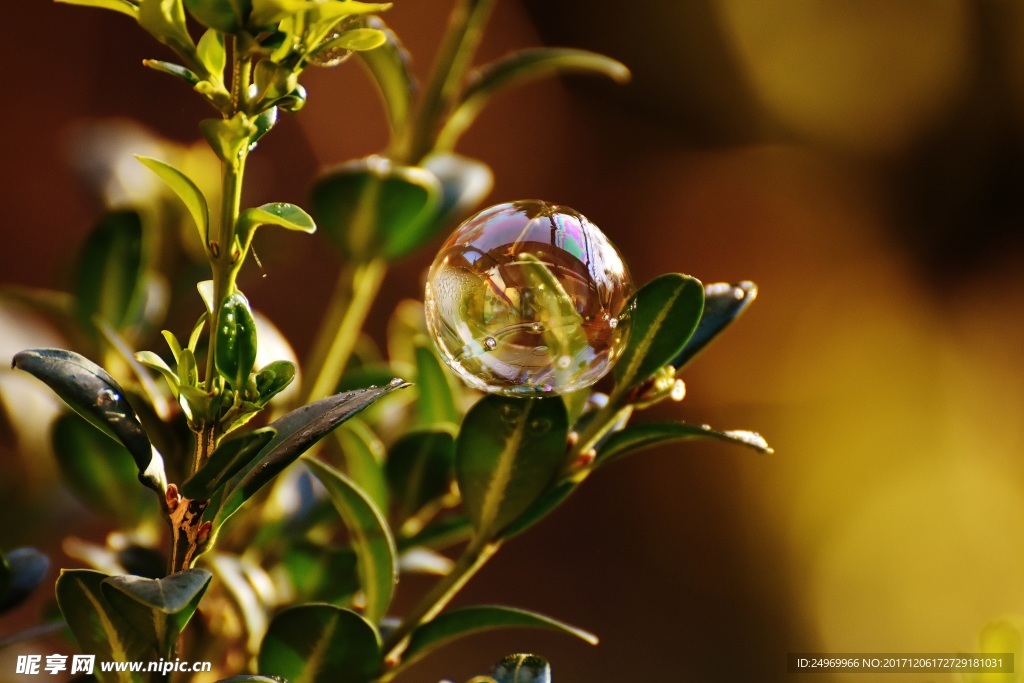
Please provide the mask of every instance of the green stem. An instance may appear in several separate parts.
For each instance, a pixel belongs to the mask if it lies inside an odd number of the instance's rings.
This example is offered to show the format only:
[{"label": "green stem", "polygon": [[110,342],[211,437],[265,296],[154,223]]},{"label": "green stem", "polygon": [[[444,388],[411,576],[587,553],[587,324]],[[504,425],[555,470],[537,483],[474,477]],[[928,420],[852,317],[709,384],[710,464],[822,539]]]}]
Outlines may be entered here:
[{"label": "green stem", "polygon": [[328,310],[319,331],[310,356],[304,367],[313,375],[302,394],[303,403],[330,395],[334,393],[375,298],[381,287],[388,265],[382,260],[376,259],[364,264],[343,268]]},{"label": "green stem", "polygon": [[[452,570],[437,583],[421,600],[384,642],[385,661],[393,661],[400,656],[407,645],[409,636],[415,628],[437,616],[448,604],[451,600],[500,548],[500,542],[475,540],[466,549],[456,562]],[[384,683],[392,679],[400,670],[400,666],[382,674],[378,681]]]}]

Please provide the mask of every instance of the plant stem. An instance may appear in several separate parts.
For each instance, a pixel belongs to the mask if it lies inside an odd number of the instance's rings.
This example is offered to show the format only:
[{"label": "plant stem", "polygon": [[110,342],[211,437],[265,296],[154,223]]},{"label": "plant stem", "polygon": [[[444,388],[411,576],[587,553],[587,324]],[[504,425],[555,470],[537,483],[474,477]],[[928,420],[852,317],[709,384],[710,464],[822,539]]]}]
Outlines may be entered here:
[{"label": "plant stem", "polygon": [[305,367],[313,374],[300,398],[305,403],[334,393],[375,298],[381,286],[388,266],[382,259],[375,259],[367,263],[349,266],[342,269],[330,304]]},{"label": "plant stem", "polygon": [[[450,572],[440,580],[421,600],[384,642],[385,661],[392,660],[401,655],[408,642],[408,637],[416,627],[438,615],[458,592],[500,548],[501,541],[474,540],[461,555]],[[390,680],[399,672],[397,668],[383,674],[378,680],[382,683]]]}]

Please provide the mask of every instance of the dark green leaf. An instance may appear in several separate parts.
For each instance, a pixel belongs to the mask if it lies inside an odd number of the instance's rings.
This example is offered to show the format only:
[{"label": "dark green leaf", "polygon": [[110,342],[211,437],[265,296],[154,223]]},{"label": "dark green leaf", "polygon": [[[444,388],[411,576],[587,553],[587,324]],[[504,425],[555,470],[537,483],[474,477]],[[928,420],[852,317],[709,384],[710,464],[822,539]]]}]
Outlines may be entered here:
[{"label": "dark green leaf", "polygon": [[566,633],[577,637],[595,646],[598,642],[597,636],[546,616],[525,610],[501,606],[474,606],[445,612],[414,630],[403,656],[402,665],[406,666],[436,649],[462,637],[502,628],[533,628]]},{"label": "dark green leaf", "polygon": [[[56,597],[62,613],[82,651],[96,656],[99,661],[149,661],[157,655],[150,647],[144,635],[139,632],[107,602],[102,590],[102,584],[109,576],[100,572],[89,570],[63,570],[56,583]],[[98,676],[103,683],[143,683],[149,679],[145,673],[119,672],[100,673],[97,668]]]},{"label": "dark green leaf", "polygon": [[534,48],[516,52],[483,67],[471,74],[469,83],[440,135],[438,148],[443,149],[452,149],[458,139],[469,127],[486,104],[500,91],[523,83],[561,73],[575,73],[603,75],[619,83],[627,82],[631,74],[626,66],[615,60],[599,54],[582,50],[563,48]]},{"label": "dark green leaf", "polygon": [[247,299],[241,292],[236,291],[229,295],[221,305],[215,339],[216,350],[215,360],[218,373],[227,380],[237,392],[245,388],[256,359],[257,349],[256,325]]},{"label": "dark green leaf", "polygon": [[189,178],[180,171],[166,163],[152,158],[136,155],[137,159],[154,173],[169,186],[185,205],[195,224],[199,233],[201,244],[206,248],[209,229],[209,209],[205,198],[198,186]]},{"label": "dark green leaf", "polygon": [[183,484],[181,490],[183,496],[190,499],[208,500],[214,492],[256,457],[275,435],[274,429],[267,427],[226,439],[220,443],[206,464]]},{"label": "dark green leaf", "polygon": [[753,302],[757,295],[757,286],[748,280],[736,284],[718,283],[706,285],[704,307],[698,326],[680,353],[669,363],[678,370],[687,364],[721,332],[735,320]]},{"label": "dark green leaf", "polygon": [[626,349],[614,368],[616,383],[615,393],[619,395],[636,384],[645,380],[662,367],[670,363],[681,351],[696,328],[703,309],[704,290],[700,282],[689,276],[678,274],[665,274],[646,284],[633,296],[629,340]]},{"label": "dark green leaf", "polygon": [[430,428],[443,424],[458,425],[460,418],[460,414],[455,404],[452,388],[448,380],[448,375],[433,350],[422,343],[416,346],[415,353],[417,369],[416,387],[418,391],[417,415],[420,426]]},{"label": "dark green leaf", "polygon": [[408,383],[396,379],[386,386],[346,392],[320,400],[297,409],[268,425],[276,431],[276,435],[260,452],[258,457],[232,478],[225,490],[224,502],[216,513],[217,527],[229,518],[242,504],[333,429],[371,404],[379,398],[395,390],[407,387]]},{"label": "dark green leaf", "polygon": [[0,614],[17,606],[29,596],[43,580],[50,566],[49,558],[37,549],[26,547],[12,550],[0,556]]},{"label": "dark green leaf", "polygon": [[409,55],[397,37],[379,18],[371,17],[366,20],[366,26],[383,31],[387,42],[373,50],[357,53],[371,75],[384,103],[391,130],[395,132],[402,130],[412,105],[412,99],[415,83],[409,65]]},{"label": "dark green leaf", "polygon": [[455,154],[438,152],[430,155],[423,160],[422,166],[433,173],[441,183],[442,195],[429,231],[432,234],[439,234],[447,227],[454,225],[469,216],[490,192],[493,185],[493,175],[490,168],[482,162]]},{"label": "dark green leaf", "polygon": [[381,157],[374,156],[335,167],[315,182],[311,192],[311,204],[317,224],[346,256],[362,258],[377,254],[393,260],[412,251],[434,236],[428,232],[441,194],[441,184],[433,174],[422,168],[399,166]]},{"label": "dark green leaf", "polygon": [[289,386],[294,379],[296,371],[294,363],[284,360],[273,362],[265,366],[257,373],[255,378],[258,397],[257,405],[261,407],[266,405],[272,398]]},{"label": "dark green leaf", "polygon": [[523,400],[495,395],[489,395],[480,400],[466,416],[456,443],[456,474],[467,513],[473,521],[479,538],[492,538],[529,508],[550,486],[564,464],[568,431],[567,416],[564,403],[558,397]]},{"label": "dark green leaf", "polygon": [[742,430],[716,431],[705,425],[696,425],[678,422],[631,424],[622,430],[612,434],[598,450],[596,465],[606,464],[623,456],[659,444],[677,441],[697,439],[716,439],[748,447],[762,453],[771,454],[773,451],[758,433]]},{"label": "dark green leaf", "polygon": [[175,642],[195,611],[212,577],[212,573],[204,569],[188,569],[161,579],[151,579],[135,576],[113,576],[102,581],[101,590],[108,603],[162,656],[169,656]]},{"label": "dark green leaf", "polygon": [[75,284],[77,313],[82,324],[88,328],[96,318],[119,330],[137,321],[141,313],[145,292],[142,277],[144,269],[142,222],[136,211],[117,211],[104,216],[84,244],[78,263]]},{"label": "dark green leaf", "polygon": [[358,418],[353,418],[334,433],[343,454],[345,463],[345,470],[358,487],[365,492],[379,510],[386,513],[389,507],[389,492],[384,473],[384,445],[370,427]]},{"label": "dark green leaf", "polygon": [[455,449],[455,439],[449,430],[431,431],[414,431],[402,436],[389,450],[386,466],[387,478],[397,500],[399,518],[403,520],[413,516],[426,505],[442,497],[451,490]]},{"label": "dark green leaf", "polygon": [[367,620],[355,612],[326,605],[304,605],[283,610],[274,617],[260,649],[258,667],[261,672],[279,677],[297,683],[366,683],[374,678],[380,665],[382,644],[379,634]]},{"label": "dark green leaf", "polygon": [[366,604],[364,612],[370,623],[378,623],[385,615],[392,598],[397,580],[396,558],[397,554],[395,542],[382,513],[363,492],[349,479],[329,466],[314,460],[309,460],[307,464],[324,486],[349,531],[352,545],[356,553],[358,573]]},{"label": "dark green leaf", "polygon": [[199,23],[223,33],[232,34],[237,32],[242,24],[244,17],[238,16],[238,11],[231,0],[184,0],[185,7],[188,11]]},{"label": "dark green leaf", "polygon": [[265,134],[271,130],[276,123],[278,118],[278,111],[276,107],[271,107],[266,109],[253,119],[256,130],[250,139],[250,146],[254,146]]},{"label": "dark green leaf", "polygon": [[55,1],[67,4],[106,9],[116,11],[127,15],[136,18],[138,13],[137,7],[126,0],[57,0]]},{"label": "dark green leaf", "polygon": [[169,62],[151,59],[144,59],[143,65],[156,71],[162,72],[180,79],[184,81],[194,88],[203,79],[191,70],[183,66]]},{"label": "dark green leaf", "polygon": [[138,485],[137,470],[130,454],[124,446],[106,437],[76,414],[64,414],[54,422],[52,437],[54,451],[65,483],[84,502],[91,507],[126,525],[137,523],[149,498],[142,499],[143,490]]},{"label": "dark green leaf", "polygon": [[537,655],[523,654],[514,654],[506,657],[496,664],[492,671],[492,675],[497,683],[551,683],[551,668],[547,661]]},{"label": "dark green leaf", "polygon": [[298,206],[287,203],[272,203],[244,210],[238,219],[237,230],[238,238],[243,245],[248,246],[257,227],[264,225],[276,225],[286,229],[308,233],[315,232],[316,226],[312,218]]},{"label": "dark green leaf", "polygon": [[139,480],[162,495],[166,487],[166,476],[162,458],[152,445],[135,412],[126,399],[124,391],[105,370],[86,358],[74,352],[56,349],[35,349],[23,351],[14,356],[12,367],[28,372],[44,382],[72,408],[100,430],[123,444],[131,454],[139,471]]}]

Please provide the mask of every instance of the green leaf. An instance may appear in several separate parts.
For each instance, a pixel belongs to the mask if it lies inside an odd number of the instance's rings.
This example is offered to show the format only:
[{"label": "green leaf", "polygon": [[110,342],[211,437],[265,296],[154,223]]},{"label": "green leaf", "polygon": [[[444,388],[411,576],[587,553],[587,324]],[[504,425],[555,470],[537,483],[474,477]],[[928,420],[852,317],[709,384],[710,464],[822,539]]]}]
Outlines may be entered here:
[{"label": "green leaf", "polygon": [[257,339],[255,322],[247,299],[241,292],[235,291],[225,299],[220,308],[215,340],[215,362],[218,373],[227,380],[236,391],[242,391],[248,382],[249,376],[255,363],[257,352]]},{"label": "green leaf", "polygon": [[350,547],[323,547],[307,543],[302,543],[287,549],[282,563],[297,595],[297,602],[322,602],[338,605],[349,602],[359,588],[359,582],[357,570],[357,556]]},{"label": "green leaf", "polygon": [[393,134],[403,130],[411,108],[415,83],[409,64],[409,55],[395,34],[378,18],[372,17],[367,19],[366,26],[382,31],[386,39],[385,43],[373,50],[358,53],[362,62],[370,74],[382,98],[391,130]]},{"label": "green leaf", "polygon": [[392,598],[397,580],[396,556],[397,552],[394,540],[383,514],[362,490],[346,477],[329,466],[314,460],[310,460],[306,463],[324,486],[348,529],[357,558],[357,569],[366,604],[364,612],[370,623],[379,623],[385,615]]},{"label": "green leaf", "polygon": [[28,372],[44,382],[63,400],[83,417],[106,434],[123,444],[131,454],[139,471],[139,480],[162,496],[167,486],[163,459],[153,446],[135,412],[126,399],[124,391],[105,370],[86,358],[74,352],[56,349],[35,349],[20,352],[14,356],[12,367]]},{"label": "green leaf", "polygon": [[232,478],[225,489],[224,502],[216,512],[216,528],[220,527],[242,504],[333,429],[383,396],[395,390],[407,387],[408,383],[396,379],[386,386],[346,392],[317,401],[292,411],[269,425],[276,431],[275,437],[262,449],[257,457]]},{"label": "green leaf", "polygon": [[438,648],[463,637],[501,628],[532,628],[565,633],[579,638],[592,645],[597,645],[598,638],[590,633],[549,617],[525,610],[502,606],[474,606],[444,612],[430,621],[416,628],[412,633],[402,660],[403,667],[420,659]]},{"label": "green leaf", "polygon": [[422,166],[434,174],[442,185],[442,196],[434,216],[430,230],[431,234],[439,234],[446,228],[456,224],[470,215],[480,204],[491,191],[493,184],[493,175],[489,167],[482,162],[455,154],[438,152],[428,156],[422,161]]},{"label": "green leaf", "polygon": [[127,526],[138,523],[149,498],[143,499],[138,485],[137,470],[129,452],[121,444],[108,438],[74,413],[61,415],[55,422],[52,431],[53,448],[65,484],[84,502],[92,508]]},{"label": "green leaf", "polygon": [[396,259],[414,250],[434,236],[428,232],[441,194],[441,184],[433,174],[422,168],[399,166],[381,157],[374,156],[345,164],[329,171],[315,182],[311,192],[311,204],[317,224],[345,255],[360,259],[379,254],[388,259]]},{"label": "green leaf", "polygon": [[137,19],[140,26],[160,42],[172,48],[186,63],[190,68],[195,66],[195,45],[188,32],[182,0],[140,0]]},{"label": "green leaf", "polygon": [[272,362],[260,369],[255,378],[258,397],[256,405],[260,407],[264,406],[278,394],[288,387],[295,378],[296,370],[294,363],[286,360]]},{"label": "green leaf", "polygon": [[384,456],[385,448],[382,442],[368,425],[358,418],[353,418],[334,433],[343,454],[345,462],[345,470],[358,487],[365,492],[379,510],[386,512],[389,507],[389,495],[388,484],[384,475]]},{"label": "green leaf", "polygon": [[418,391],[417,414],[419,424],[424,427],[432,427],[445,424],[458,425],[460,418],[460,414],[455,404],[455,398],[445,370],[432,348],[428,348],[424,343],[418,343],[415,350],[417,369],[416,387]]},{"label": "green leaf", "polygon": [[[237,33],[243,24],[244,16],[239,16],[239,9],[235,6],[238,0],[184,0],[185,6],[191,16],[204,26],[222,33],[231,34]],[[222,69],[212,72],[221,73]],[[200,45],[200,54],[202,54],[202,49]],[[243,4],[248,5],[248,1]]]},{"label": "green leaf", "polygon": [[466,510],[480,538],[493,538],[531,506],[550,486],[564,464],[568,431],[566,407],[559,397],[524,400],[494,395],[489,395],[480,400],[466,416],[456,443],[456,473]]},{"label": "green leaf", "polygon": [[316,225],[311,217],[298,206],[287,203],[272,203],[244,210],[238,219],[237,230],[239,241],[247,248],[257,227],[264,225],[276,225],[286,229],[308,233],[313,233],[316,229]]},{"label": "green leaf", "polygon": [[135,354],[135,360],[144,366],[157,371],[164,377],[176,399],[179,392],[179,384],[177,375],[160,356],[150,351],[140,351]]},{"label": "green leaf", "polygon": [[700,282],[689,276],[678,274],[666,274],[654,279],[637,291],[627,309],[632,308],[629,343],[613,369],[616,382],[615,394],[619,396],[625,391],[648,378],[678,355],[696,328],[702,314],[704,291]]},{"label": "green leaf", "polygon": [[745,311],[757,296],[757,286],[748,280],[736,284],[720,283],[705,285],[705,301],[701,318],[695,331],[679,354],[669,363],[678,370],[687,364],[741,314]]},{"label": "green leaf", "polygon": [[272,621],[260,649],[258,668],[263,673],[283,678],[294,683],[366,683],[375,677],[382,657],[380,635],[368,621],[355,612],[326,605],[303,605],[288,608],[278,613]]},{"label": "green leaf", "polygon": [[413,516],[428,504],[441,498],[450,491],[454,472],[455,440],[451,432],[447,430],[415,431],[407,433],[391,446],[386,463],[387,478],[398,504],[399,519],[404,520]]},{"label": "green leaf", "polygon": [[49,570],[50,559],[36,548],[25,547],[15,549],[0,555],[0,613],[6,612],[22,603],[41,583]]},{"label": "green leaf", "polygon": [[[211,76],[218,78],[222,77],[226,64],[226,52],[223,34],[214,28],[210,28],[203,35],[197,45],[197,54],[199,59]],[[215,0],[226,3],[228,0]]]},{"label": "green leaf", "polygon": [[216,448],[205,465],[183,484],[181,490],[182,495],[189,499],[208,500],[214,492],[226,483],[245,466],[252,461],[275,435],[275,429],[267,427],[223,440]]},{"label": "green leaf", "polygon": [[102,581],[101,590],[108,603],[163,657],[169,657],[179,635],[193,615],[213,575],[206,569],[188,569],[161,579],[150,579],[137,576],[113,576]]},{"label": "green leaf", "polygon": [[366,51],[375,49],[383,45],[387,39],[383,32],[372,28],[356,28],[345,32],[319,46],[313,51],[312,56],[325,52],[340,51]]},{"label": "green leaf", "polygon": [[[152,651],[144,635],[140,633],[108,603],[103,593],[102,584],[109,576],[100,572],[89,570],[63,570],[56,583],[56,597],[62,613],[82,651],[96,656],[97,660],[118,662],[151,660],[157,653]],[[146,674],[137,672],[99,672],[97,667],[97,675],[103,683],[143,683],[149,679]]]},{"label": "green leaf", "polygon": [[198,186],[183,173],[166,163],[153,158],[136,155],[137,159],[164,181],[186,206],[198,230],[201,242],[205,249],[207,245],[207,237],[209,230],[209,209],[205,198]]},{"label": "green leaf", "polygon": [[515,654],[504,657],[491,671],[496,683],[551,683],[551,668],[547,661],[539,656],[527,654]]},{"label": "green leaf", "polygon": [[175,77],[185,82],[194,87],[202,81],[201,77],[191,70],[183,66],[169,62],[151,59],[144,59],[143,65],[156,71],[164,73]]},{"label": "green leaf", "polygon": [[79,320],[89,330],[96,318],[107,323],[118,331],[136,322],[141,315],[145,298],[142,224],[139,214],[134,211],[119,211],[106,214],[93,230],[83,247],[78,262],[75,284],[76,297],[75,302]]},{"label": "green leaf", "polygon": [[271,130],[278,120],[278,111],[277,107],[271,107],[264,110],[253,119],[253,123],[256,129],[250,139],[250,150],[254,147],[259,140]]},{"label": "green leaf", "polygon": [[657,422],[630,425],[619,431],[612,434],[604,444],[599,447],[595,465],[604,465],[628,454],[663,443],[697,439],[714,439],[748,447],[766,455],[774,452],[758,433],[742,430],[716,431],[705,425],[696,425],[679,422]]},{"label": "green leaf", "polygon": [[457,141],[491,99],[502,90],[538,79],[564,73],[580,73],[606,76],[619,83],[625,83],[630,79],[630,73],[627,67],[614,59],[595,53],[582,50],[563,48],[534,48],[516,52],[471,73],[469,83],[439,137],[438,149],[451,150]]},{"label": "green leaf", "polygon": [[134,5],[126,0],[55,0],[58,2],[66,4],[112,10],[137,19],[138,12],[138,8]]}]

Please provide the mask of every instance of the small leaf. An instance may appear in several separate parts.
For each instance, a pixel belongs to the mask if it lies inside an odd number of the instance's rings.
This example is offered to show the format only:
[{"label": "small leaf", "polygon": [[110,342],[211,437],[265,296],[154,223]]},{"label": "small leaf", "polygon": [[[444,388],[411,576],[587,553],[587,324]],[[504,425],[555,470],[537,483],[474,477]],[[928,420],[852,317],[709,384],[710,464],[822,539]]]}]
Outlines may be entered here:
[{"label": "small leaf", "polygon": [[268,427],[223,440],[216,448],[205,465],[184,483],[181,488],[182,495],[190,499],[209,500],[214,492],[226,483],[240,470],[253,460],[275,435],[275,430]]},{"label": "small leaf", "polygon": [[39,586],[49,569],[50,559],[36,548],[25,547],[12,550],[0,555],[0,613],[6,612],[20,604]]},{"label": "small leaf", "polygon": [[218,373],[227,380],[237,392],[245,388],[256,359],[257,349],[256,325],[247,299],[241,292],[235,291],[227,297],[221,305],[215,339],[215,362]]},{"label": "small leaf", "polygon": [[766,455],[774,452],[759,434],[743,430],[715,431],[708,427],[678,422],[661,422],[629,425],[622,430],[612,434],[604,444],[599,447],[595,465],[605,465],[625,455],[660,444],[677,441],[699,439],[716,439],[748,447]]},{"label": "small leaf", "polygon": [[389,507],[389,492],[384,473],[384,445],[370,427],[360,419],[354,417],[334,433],[343,454],[345,463],[345,471],[358,487],[365,492],[379,510],[386,512]]},{"label": "small leaf", "polygon": [[364,612],[370,623],[379,623],[385,615],[392,598],[397,580],[396,556],[397,552],[394,540],[381,511],[374,505],[367,495],[345,476],[326,465],[310,459],[307,464],[324,486],[348,529],[357,558],[357,568],[366,604]]},{"label": "small leaf", "polygon": [[137,19],[140,26],[160,42],[170,47],[184,60],[189,62],[188,66],[193,66],[195,51],[195,45],[188,32],[182,0],[140,0]]},{"label": "small leaf", "polygon": [[277,107],[271,107],[264,110],[252,120],[256,130],[250,138],[250,149],[265,135],[271,130],[278,120],[278,111]]},{"label": "small leaf", "polygon": [[225,489],[224,501],[217,512],[215,525],[219,528],[242,504],[333,429],[371,404],[379,398],[395,390],[407,387],[407,383],[396,379],[386,386],[346,392],[317,401],[292,411],[269,425],[277,434],[260,452],[256,459],[234,476]]},{"label": "small leaf", "polygon": [[[201,24],[213,30],[228,34],[237,33],[241,26],[242,20],[236,7],[236,3],[231,0],[184,0],[185,7],[192,16]],[[201,56],[202,54],[201,40],[199,50]],[[223,69],[212,72],[220,73]]]},{"label": "small leaf", "polygon": [[525,610],[502,606],[474,606],[444,612],[430,621],[416,628],[412,633],[402,660],[403,666],[407,666],[440,647],[463,637],[501,628],[532,628],[565,633],[579,638],[592,645],[598,644],[598,638],[590,633],[549,617]]},{"label": "small leaf", "polygon": [[756,298],[758,289],[754,283],[746,281],[735,284],[717,283],[705,285],[705,301],[703,311],[698,326],[680,353],[669,363],[678,370],[685,366],[719,334],[737,318]]},{"label": "small leaf", "polygon": [[379,634],[367,620],[355,612],[327,605],[304,605],[285,609],[278,613],[272,621],[260,649],[258,667],[261,672],[294,682],[309,683],[366,683],[374,678],[380,665],[382,644]]},{"label": "small leaf", "polygon": [[455,404],[455,400],[447,374],[432,348],[422,343],[416,345],[415,355],[417,364],[416,387],[418,391],[417,412],[419,425],[427,428],[445,424],[456,425],[460,422],[460,414]]},{"label": "small leaf", "polygon": [[205,249],[207,245],[207,237],[209,230],[209,209],[205,198],[198,186],[183,173],[166,163],[153,158],[136,155],[137,159],[168,185],[185,205],[197,228],[201,241]]},{"label": "small leaf", "polygon": [[296,370],[294,363],[286,360],[272,362],[260,369],[255,378],[257,393],[259,397],[256,402],[257,406],[262,407],[290,385],[295,378]]},{"label": "small leaf", "polygon": [[455,154],[438,152],[428,156],[422,161],[422,166],[433,173],[442,185],[442,196],[432,222],[431,234],[439,234],[445,228],[456,224],[470,215],[490,192],[493,186],[493,174],[488,166],[482,162]]},{"label": "small leaf", "polygon": [[617,395],[648,378],[678,355],[696,328],[703,309],[704,290],[699,281],[689,276],[678,274],[665,274],[643,286],[634,296],[628,308],[632,307],[629,343],[614,368]]},{"label": "small leaf", "polygon": [[496,664],[492,671],[492,675],[497,683],[551,683],[551,668],[547,661],[539,656],[527,654],[514,654],[506,657]]},{"label": "small leaf", "polygon": [[466,509],[480,538],[493,538],[531,506],[550,486],[564,463],[568,431],[567,416],[564,403],[559,397],[524,400],[489,394],[479,401],[466,416],[456,443],[456,474]]},{"label": "small leaf", "polygon": [[169,62],[151,59],[144,59],[143,65],[154,70],[173,76],[187,83],[194,88],[198,84],[203,80],[195,72],[183,66]]},{"label": "small leaf", "polygon": [[366,26],[382,31],[386,39],[385,43],[373,50],[357,53],[370,74],[382,98],[391,130],[393,134],[403,129],[411,107],[415,83],[409,65],[409,55],[395,34],[378,18],[373,17],[366,19]]},{"label": "small leaf", "polygon": [[152,445],[138,417],[126,399],[124,391],[105,370],[86,358],[74,352],[56,349],[37,349],[19,352],[13,359],[12,367],[28,372],[44,382],[62,399],[79,414],[102,431],[124,445],[131,454],[139,471],[139,480],[162,495],[166,487],[166,476],[162,458]]},{"label": "small leaf", "polygon": [[392,445],[386,463],[387,479],[398,503],[399,520],[404,520],[413,516],[425,506],[447,494],[451,489],[455,451],[455,440],[451,432],[446,430],[408,432]]},{"label": "small leaf", "polygon": [[[223,35],[220,31],[214,28],[210,28],[203,35],[197,45],[197,55],[211,77],[220,78],[226,66],[226,52]],[[222,2],[227,4],[227,0],[214,0],[214,2]],[[197,3],[193,0],[193,5]]]},{"label": "small leaf", "polygon": [[333,168],[315,182],[311,192],[311,204],[317,224],[346,256],[363,258],[378,254],[390,259],[396,259],[414,250],[434,236],[427,232],[441,195],[441,184],[433,174],[422,168],[399,166],[381,157],[374,156]]},{"label": "small leaf", "polygon": [[331,40],[324,43],[316,48],[313,55],[323,52],[329,52],[341,50],[346,51],[363,51],[372,50],[383,45],[387,39],[384,33],[378,30],[370,28],[356,28],[342,33]]},{"label": "small leaf", "polygon": [[78,262],[75,284],[75,301],[79,320],[87,329],[91,328],[96,317],[118,331],[137,322],[141,315],[145,297],[143,282],[143,232],[140,215],[134,211],[120,211],[109,213],[103,217],[83,245]]},{"label": "small leaf", "polygon": [[619,83],[628,82],[630,75],[628,68],[614,59],[588,51],[564,48],[534,48],[516,52],[481,68],[471,74],[469,83],[439,137],[438,149],[452,150],[458,139],[472,123],[479,113],[496,94],[504,89],[556,74],[573,73],[603,75]]},{"label": "small leaf", "polygon": [[138,12],[138,8],[133,4],[125,0],[55,0],[58,2],[66,4],[106,9],[122,13],[137,19]]},{"label": "small leaf", "polygon": [[177,375],[160,356],[150,351],[140,351],[135,354],[135,360],[144,366],[157,371],[164,377],[173,394],[177,397],[179,390],[179,384]]},{"label": "small leaf", "polygon": [[276,225],[286,229],[308,233],[315,232],[316,226],[312,218],[298,206],[287,203],[272,203],[244,210],[238,219],[237,230],[238,239],[244,245],[248,246],[257,227],[264,225]]},{"label": "small leaf", "polygon": [[101,590],[109,605],[114,608],[161,657],[169,656],[178,637],[193,615],[212,577],[212,573],[204,569],[188,569],[161,579],[150,579],[137,576],[115,576],[105,579],[101,585]]},{"label": "small leaf", "polygon": [[144,500],[140,494],[145,491],[138,487],[137,470],[127,449],[119,443],[106,437],[76,414],[70,413],[61,416],[54,423],[52,434],[53,449],[65,483],[79,498],[92,508],[126,525],[134,524],[139,521],[146,503],[151,501],[148,496]]}]

